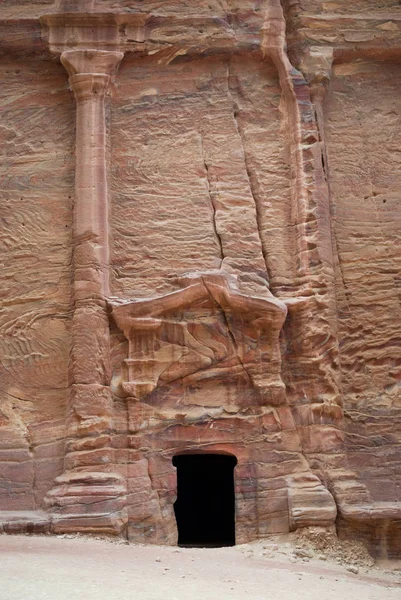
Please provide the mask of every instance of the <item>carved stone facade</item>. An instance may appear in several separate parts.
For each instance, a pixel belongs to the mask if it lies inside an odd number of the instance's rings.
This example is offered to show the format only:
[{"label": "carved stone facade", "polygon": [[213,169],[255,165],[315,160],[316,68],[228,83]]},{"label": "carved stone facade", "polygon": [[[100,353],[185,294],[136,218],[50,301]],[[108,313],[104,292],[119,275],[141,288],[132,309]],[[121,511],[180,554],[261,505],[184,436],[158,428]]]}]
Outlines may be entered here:
[{"label": "carved stone facade", "polygon": [[0,10],[0,60],[2,80],[0,136],[3,142],[1,203],[4,207],[4,304],[0,311],[3,394],[0,399],[0,523],[5,531],[100,532],[126,535],[131,541],[177,544],[177,529],[173,506],[178,491],[174,456],[195,453],[235,455],[235,522],[237,543],[312,525],[336,526],[339,534],[362,538],[377,555],[400,556],[401,505],[400,296],[400,169],[397,134],[401,119],[401,10],[397,2],[327,3],[297,0],[158,2],[81,0],[31,3],[24,8],[6,0]]}]

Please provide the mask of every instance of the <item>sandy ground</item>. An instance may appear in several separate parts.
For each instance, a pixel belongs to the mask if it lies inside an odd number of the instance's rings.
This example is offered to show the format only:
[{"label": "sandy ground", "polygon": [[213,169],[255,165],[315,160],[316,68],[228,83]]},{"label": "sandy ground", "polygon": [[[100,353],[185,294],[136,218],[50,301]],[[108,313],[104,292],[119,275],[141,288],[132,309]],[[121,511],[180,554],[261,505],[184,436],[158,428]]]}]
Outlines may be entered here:
[{"label": "sandy ground", "polygon": [[225,600],[294,600],[299,599],[324,600],[401,600],[401,565],[395,563],[379,568],[356,556],[353,565],[340,563],[323,555],[319,556],[293,540],[269,540],[231,548],[209,549],[184,549],[168,547],[129,545],[122,541],[112,541],[76,536],[14,536],[0,535],[0,600],[40,600],[53,598],[59,600]]}]

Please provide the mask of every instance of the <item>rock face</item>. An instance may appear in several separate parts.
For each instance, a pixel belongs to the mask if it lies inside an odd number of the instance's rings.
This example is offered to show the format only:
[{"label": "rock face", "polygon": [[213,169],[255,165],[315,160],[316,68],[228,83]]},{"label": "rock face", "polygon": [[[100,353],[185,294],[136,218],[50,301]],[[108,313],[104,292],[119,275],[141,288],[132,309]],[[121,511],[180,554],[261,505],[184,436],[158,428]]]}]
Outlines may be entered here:
[{"label": "rock face", "polygon": [[1,254],[3,258],[1,295],[0,524],[5,530],[107,532],[150,543],[178,543],[174,507],[178,489],[173,456],[193,453],[230,454],[237,458],[234,477],[237,543],[310,525],[337,526],[338,534],[363,539],[375,554],[401,556],[401,437],[400,200],[401,168],[397,137],[401,119],[400,93],[401,9],[397,0],[345,3],[279,0],[161,2],[90,0],[50,2],[2,2],[0,13]]}]

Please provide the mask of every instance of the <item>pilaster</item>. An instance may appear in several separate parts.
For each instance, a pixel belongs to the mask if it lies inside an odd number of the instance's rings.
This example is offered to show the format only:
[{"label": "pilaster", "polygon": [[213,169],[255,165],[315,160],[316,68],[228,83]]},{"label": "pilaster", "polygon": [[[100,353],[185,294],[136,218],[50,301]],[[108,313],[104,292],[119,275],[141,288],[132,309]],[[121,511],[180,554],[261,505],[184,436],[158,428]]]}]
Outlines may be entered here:
[{"label": "pilaster", "polygon": [[56,481],[56,486],[46,496],[46,505],[53,513],[53,528],[57,531],[119,531],[124,524],[125,484],[120,475],[114,472],[114,452],[111,446],[110,431],[112,427],[112,397],[110,388],[109,339],[109,325],[106,302],[109,291],[109,214],[106,145],[105,103],[113,77],[123,56],[121,52],[89,49],[66,50],[61,55],[61,61],[69,75],[69,81],[76,100],[76,150],[75,195],[73,222],[73,300],[72,345],[69,365],[71,382],[70,407],[68,418],[67,448],[64,467],[65,471]]}]

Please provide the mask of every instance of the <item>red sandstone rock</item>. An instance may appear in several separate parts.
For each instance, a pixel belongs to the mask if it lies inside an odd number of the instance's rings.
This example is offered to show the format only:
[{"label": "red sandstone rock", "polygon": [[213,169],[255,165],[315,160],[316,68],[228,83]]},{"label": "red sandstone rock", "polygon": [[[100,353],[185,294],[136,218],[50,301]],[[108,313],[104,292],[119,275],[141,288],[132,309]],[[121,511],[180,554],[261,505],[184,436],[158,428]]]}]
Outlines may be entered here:
[{"label": "red sandstone rock", "polygon": [[241,542],[314,524],[329,526],[336,520],[341,534],[361,535],[376,553],[400,554],[396,536],[401,518],[400,427],[400,220],[398,136],[400,116],[397,61],[401,51],[401,13],[397,2],[340,2],[242,1],[147,2],[101,0],[17,3],[5,0],[0,9],[1,254],[4,259],[1,290],[0,505],[0,522],[6,531],[30,530],[128,532],[129,540],[176,544],[177,532],[173,509],[177,483],[172,459],[177,453],[206,452],[235,454],[236,539]]}]

